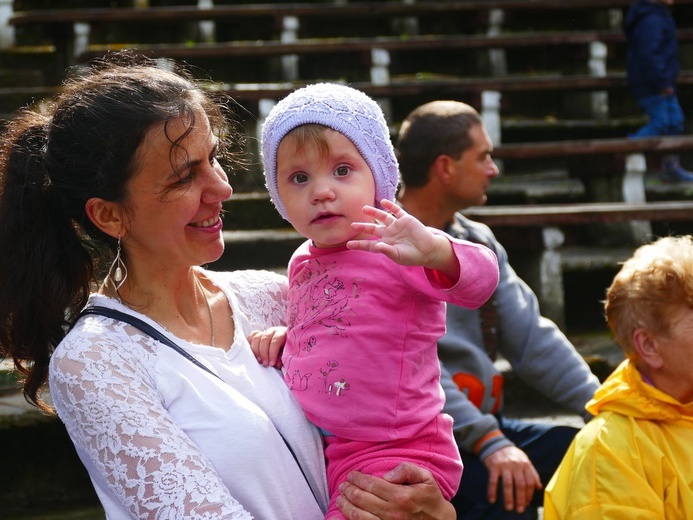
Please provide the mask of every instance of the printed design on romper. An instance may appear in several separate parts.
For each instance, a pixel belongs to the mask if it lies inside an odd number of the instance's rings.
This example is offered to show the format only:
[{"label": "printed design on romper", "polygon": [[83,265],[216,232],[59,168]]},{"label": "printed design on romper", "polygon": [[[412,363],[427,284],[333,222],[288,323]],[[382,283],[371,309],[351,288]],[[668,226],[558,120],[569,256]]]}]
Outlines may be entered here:
[{"label": "printed design on romper", "polygon": [[[293,391],[306,391],[309,387],[311,378],[317,370],[315,377],[322,388],[318,392],[338,397],[343,396],[350,388],[349,382],[339,375],[339,353],[340,339],[348,339],[348,332],[354,312],[353,305],[359,297],[359,279],[346,284],[338,274],[339,268],[333,263],[323,266],[319,260],[311,260],[305,265],[300,274],[292,283],[288,317],[289,332],[292,349],[285,355],[283,370],[286,383]],[[328,329],[329,341],[320,344],[320,338],[325,338],[324,329]],[[324,349],[332,349],[326,362]]]}]

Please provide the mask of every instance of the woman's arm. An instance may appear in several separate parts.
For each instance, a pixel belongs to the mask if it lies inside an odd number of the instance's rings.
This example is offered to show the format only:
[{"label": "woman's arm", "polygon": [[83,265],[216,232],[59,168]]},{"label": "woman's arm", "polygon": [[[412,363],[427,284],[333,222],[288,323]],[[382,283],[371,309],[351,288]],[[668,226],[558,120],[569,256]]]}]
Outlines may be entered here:
[{"label": "woman's arm", "polygon": [[347,481],[340,486],[341,496],[337,498],[337,505],[342,513],[349,519],[386,519],[456,520],[456,513],[452,504],[444,499],[431,473],[425,469],[410,463],[402,463],[383,477],[383,479],[355,471],[350,473]]},{"label": "woman's arm", "polygon": [[[183,519],[198,518],[208,515],[225,519],[250,519],[251,515],[234,499],[207,458],[172,419],[166,410],[147,370],[149,353],[145,345],[131,345],[124,336],[111,330],[116,325],[108,325],[98,334],[86,331],[71,339],[69,347],[59,348],[52,359],[50,381],[54,404],[71,438],[97,489],[108,497],[106,502],[117,501],[132,518],[143,518],[152,516]],[[139,355],[129,347],[139,347]]]}]

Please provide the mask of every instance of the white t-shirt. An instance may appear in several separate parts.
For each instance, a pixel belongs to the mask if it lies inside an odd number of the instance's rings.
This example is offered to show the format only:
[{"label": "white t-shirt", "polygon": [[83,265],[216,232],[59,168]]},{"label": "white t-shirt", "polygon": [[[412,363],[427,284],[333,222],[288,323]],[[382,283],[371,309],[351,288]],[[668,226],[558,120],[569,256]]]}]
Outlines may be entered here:
[{"label": "white t-shirt", "polygon": [[[171,349],[125,323],[92,314],[81,319],[58,346],[51,359],[49,379],[52,401],[87,469],[109,520],[134,518],[191,519],[322,520],[327,498],[322,442],[317,430],[307,421],[276,369],[262,367],[254,357],[246,339],[248,332],[284,323],[287,278],[270,272],[250,271],[219,273],[205,271],[206,275],[226,293],[234,317],[235,335],[233,346],[226,352],[209,346],[192,344],[176,337],[148,318],[105,296],[92,295],[88,305],[101,305],[127,312],[158,328],[224,380],[215,377]],[[278,430],[292,447],[318,494],[317,501]]]}]

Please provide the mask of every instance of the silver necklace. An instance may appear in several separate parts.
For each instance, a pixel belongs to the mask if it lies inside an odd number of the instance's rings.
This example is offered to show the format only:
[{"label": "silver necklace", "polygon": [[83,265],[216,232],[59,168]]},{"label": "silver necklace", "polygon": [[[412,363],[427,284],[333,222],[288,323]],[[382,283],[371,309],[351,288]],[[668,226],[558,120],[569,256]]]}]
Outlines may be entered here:
[{"label": "silver necklace", "polygon": [[211,346],[216,348],[215,341],[215,325],[214,318],[211,306],[206,293],[204,289],[198,276],[195,276],[196,281],[199,288],[202,293],[206,306],[208,310],[211,324]]}]

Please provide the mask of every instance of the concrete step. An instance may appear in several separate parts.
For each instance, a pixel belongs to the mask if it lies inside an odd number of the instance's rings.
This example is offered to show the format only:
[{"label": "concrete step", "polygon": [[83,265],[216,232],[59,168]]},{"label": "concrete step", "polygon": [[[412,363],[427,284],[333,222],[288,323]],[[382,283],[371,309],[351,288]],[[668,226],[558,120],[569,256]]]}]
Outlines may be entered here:
[{"label": "concrete step", "polygon": [[0,478],[0,509],[2,518],[15,515],[86,506],[96,507],[98,501],[87,473],[79,460],[62,423],[56,416],[47,416],[29,407],[19,392],[0,397],[0,445],[2,452]]},{"label": "concrete step", "polygon": [[504,144],[541,141],[553,141],[587,139],[603,139],[623,137],[634,131],[647,122],[647,118],[638,113],[634,115],[617,118],[613,117],[606,119],[584,118],[572,119],[553,117],[531,118],[504,116],[501,121],[501,125]]},{"label": "concrete step", "polygon": [[[581,179],[569,178],[565,170],[552,169],[539,172],[500,175],[488,188],[489,201],[493,204],[507,204],[528,202],[539,203],[577,202],[585,197],[585,188]],[[229,231],[288,228],[290,224],[279,215],[271,202],[267,191],[263,189],[254,192],[234,193],[230,200],[224,203],[224,228]]]},{"label": "concrete step", "polygon": [[281,217],[272,204],[268,193],[264,188],[255,192],[243,193],[234,193],[230,199],[224,203],[224,229],[232,231],[238,231],[281,228],[290,228],[290,224]]},{"label": "concrete step", "polygon": [[278,229],[264,229],[252,231],[223,231],[225,249],[221,258],[213,263],[209,264],[210,268],[214,270],[264,269],[285,271],[292,253],[305,239],[292,228],[282,228]]},{"label": "concrete step", "polygon": [[[284,272],[293,251],[305,240],[299,233],[292,229],[282,228],[250,231],[224,231],[225,250],[221,258],[208,266],[214,270],[257,269],[266,269]],[[633,253],[633,247],[621,247],[605,248],[581,246],[565,247],[561,252],[561,265],[564,271],[587,271],[597,269],[611,268],[626,260]]]},{"label": "concrete step", "polygon": [[[488,189],[489,206],[524,203],[563,203],[584,201],[587,195],[584,181],[570,176],[565,168],[553,168],[533,169],[529,171],[520,171],[502,174],[491,183]],[[279,215],[270,200],[266,190],[261,189],[252,192],[234,193],[231,199],[224,203],[224,228],[229,231],[243,231],[287,228],[291,225]],[[645,176],[645,190],[647,201],[684,200],[693,198],[693,182],[663,182],[659,179],[654,162]],[[685,155],[682,159],[683,166],[693,170],[693,157],[689,165]]]},{"label": "concrete step", "polygon": [[35,69],[1,68],[0,71],[0,88],[13,88],[36,87],[40,87],[45,85],[45,78],[41,70]]},{"label": "concrete step", "polygon": [[[503,374],[505,382],[504,401],[504,413],[510,417],[515,417],[548,422],[565,424],[579,427],[584,424],[582,418],[563,408],[542,395],[525,383],[515,374],[507,361],[501,359],[495,364]],[[602,381],[625,359],[623,352],[605,330],[597,332],[569,335],[570,340],[585,360],[594,374]]]},{"label": "concrete step", "polygon": [[103,509],[100,505],[68,506],[64,506],[52,505],[46,509],[30,511],[23,511],[12,514],[3,511],[3,520],[105,520],[106,517]]},{"label": "concrete step", "polygon": [[45,518],[33,515],[44,514],[45,510],[59,511],[58,516],[46,516],[45,519],[70,518],[92,520],[99,517],[91,516],[72,516],[63,509],[80,507],[79,515],[83,507],[93,508],[98,502],[90,480],[78,457],[61,421],[54,415],[46,415],[32,406],[25,400],[20,388],[18,376],[9,360],[1,360],[0,365],[0,447],[1,451],[0,492],[0,517],[22,519]]},{"label": "concrete step", "polygon": [[2,359],[0,362],[0,397],[6,393],[12,393],[19,387],[18,376],[14,369],[13,363],[8,359]]}]

